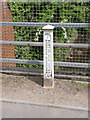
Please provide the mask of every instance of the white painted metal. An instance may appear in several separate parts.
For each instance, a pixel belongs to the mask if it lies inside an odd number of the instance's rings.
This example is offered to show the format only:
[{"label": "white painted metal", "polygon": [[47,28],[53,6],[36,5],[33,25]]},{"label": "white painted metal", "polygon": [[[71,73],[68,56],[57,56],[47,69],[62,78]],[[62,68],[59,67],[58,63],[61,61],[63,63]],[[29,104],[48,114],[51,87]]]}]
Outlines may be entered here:
[{"label": "white painted metal", "polygon": [[[54,80],[54,67],[53,52],[53,32],[54,26],[48,25],[47,25],[43,27],[44,32],[43,37],[44,43],[43,41],[44,45],[43,44],[44,48],[44,80],[48,80],[47,82],[47,86],[46,84],[45,87],[50,86],[50,87],[53,86]],[[49,84],[50,82],[51,86]]]}]

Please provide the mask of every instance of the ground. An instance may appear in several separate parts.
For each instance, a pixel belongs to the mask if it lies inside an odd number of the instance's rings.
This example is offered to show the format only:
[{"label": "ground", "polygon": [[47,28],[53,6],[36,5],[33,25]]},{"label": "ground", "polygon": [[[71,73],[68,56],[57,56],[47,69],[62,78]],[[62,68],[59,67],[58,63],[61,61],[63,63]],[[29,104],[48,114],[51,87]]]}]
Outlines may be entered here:
[{"label": "ground", "polygon": [[84,107],[88,107],[88,84],[86,83],[80,82],[76,82],[68,80],[59,79],[55,79],[55,84],[54,88],[48,89],[42,87],[43,80],[41,76],[23,76],[6,74],[0,74],[2,82],[2,97],[5,98],[17,100],[23,100],[31,102],[46,103],[50,104],[63,105],[73,106]]}]

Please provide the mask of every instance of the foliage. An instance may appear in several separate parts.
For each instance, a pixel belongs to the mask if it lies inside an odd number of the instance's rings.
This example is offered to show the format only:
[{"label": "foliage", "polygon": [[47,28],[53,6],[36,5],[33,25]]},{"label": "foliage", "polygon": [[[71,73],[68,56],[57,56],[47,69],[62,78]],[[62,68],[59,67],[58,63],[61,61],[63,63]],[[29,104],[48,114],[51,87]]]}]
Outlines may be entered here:
[{"label": "foliage", "polygon": [[[13,22],[47,22],[66,23],[86,23],[88,22],[89,12],[89,4],[87,3],[80,2],[76,3],[72,2],[73,3],[65,2],[27,2],[13,2],[13,5],[10,1],[9,3],[10,9],[12,13],[12,18]],[[43,41],[42,32],[42,28],[40,27],[33,27],[15,27],[15,40],[18,41],[26,41],[39,42]],[[24,47],[16,46],[15,49],[16,58],[33,60],[31,59],[37,60],[37,59],[41,60],[43,59],[42,56],[43,56],[41,51],[44,49],[39,47],[38,49],[34,47],[30,47],[28,46]],[[79,29],[73,28],[65,28],[61,27],[63,28],[55,28],[54,31],[54,42],[68,43],[68,42],[74,41],[77,36]],[[59,61],[63,59],[66,59],[67,55],[66,56],[65,50],[69,50],[66,48],[55,48],[56,53],[57,51],[57,55],[55,58],[56,61]],[[25,67],[32,67],[32,65],[22,65]],[[84,28],[84,31],[88,31],[88,29]],[[34,66],[37,67],[39,66]],[[61,52],[61,56],[60,54]],[[20,67],[20,64],[19,65]]]}]

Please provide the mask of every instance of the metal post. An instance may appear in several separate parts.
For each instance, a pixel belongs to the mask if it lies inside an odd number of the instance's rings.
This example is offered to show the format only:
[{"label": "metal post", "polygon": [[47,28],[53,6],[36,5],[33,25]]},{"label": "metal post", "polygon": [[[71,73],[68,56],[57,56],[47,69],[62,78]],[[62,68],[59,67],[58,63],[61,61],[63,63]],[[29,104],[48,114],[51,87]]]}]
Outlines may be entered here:
[{"label": "metal post", "polygon": [[48,87],[46,88],[50,87],[50,88],[54,86],[54,67],[53,52],[53,32],[54,26],[48,25],[47,25],[42,28],[44,32],[43,34],[43,38],[44,42],[43,41],[44,45],[43,44],[44,49],[43,51],[44,53],[44,87]]}]

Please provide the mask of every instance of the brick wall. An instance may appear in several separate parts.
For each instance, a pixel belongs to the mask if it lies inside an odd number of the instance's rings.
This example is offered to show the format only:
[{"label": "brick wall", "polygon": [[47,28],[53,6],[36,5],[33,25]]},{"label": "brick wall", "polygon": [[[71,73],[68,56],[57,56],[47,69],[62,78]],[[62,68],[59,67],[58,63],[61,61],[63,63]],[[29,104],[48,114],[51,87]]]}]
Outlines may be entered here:
[{"label": "brick wall", "polygon": [[[0,40],[9,41],[14,41],[15,39],[14,33],[14,29],[13,26],[3,26],[1,27],[0,28]],[[0,4],[0,21],[12,22],[12,15],[9,8],[7,4],[7,2],[4,2]],[[0,45],[0,49],[1,53],[0,51],[0,57],[3,58],[8,58],[15,59],[15,54],[14,53],[15,47],[10,45],[2,45],[1,47]],[[2,66],[7,66],[16,67],[16,64],[14,63],[2,63]]]}]

